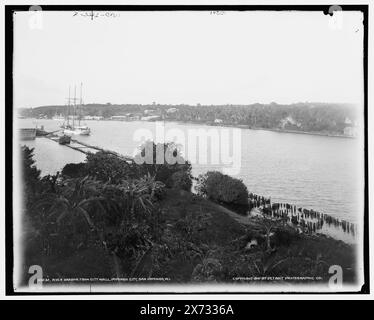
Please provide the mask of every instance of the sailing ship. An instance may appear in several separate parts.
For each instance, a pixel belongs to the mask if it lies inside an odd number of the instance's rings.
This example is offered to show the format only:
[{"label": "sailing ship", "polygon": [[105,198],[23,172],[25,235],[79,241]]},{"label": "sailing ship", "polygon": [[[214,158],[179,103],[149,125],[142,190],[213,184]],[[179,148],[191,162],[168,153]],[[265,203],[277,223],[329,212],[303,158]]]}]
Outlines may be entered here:
[{"label": "sailing ship", "polygon": [[55,116],[52,117],[53,120],[60,121],[64,121],[65,119],[65,117],[63,115],[59,114],[59,116],[56,112]]},{"label": "sailing ship", "polygon": [[[90,135],[91,131],[87,125],[81,125],[81,119],[82,99],[82,84],[81,82],[80,98],[80,102],[77,107],[76,100],[77,102],[76,93],[76,85],[74,91],[74,98],[70,98],[70,86],[69,89],[69,94],[67,108],[66,117],[64,123],[61,127],[63,130],[63,134],[68,136],[75,135]],[[70,118],[70,111],[73,110],[72,120]],[[71,100],[73,100],[73,104],[71,104]]]},{"label": "sailing ship", "polygon": [[64,134],[67,135],[90,135],[91,132],[89,127],[87,126],[75,126],[74,124],[72,125],[68,125],[64,126],[63,131]]}]

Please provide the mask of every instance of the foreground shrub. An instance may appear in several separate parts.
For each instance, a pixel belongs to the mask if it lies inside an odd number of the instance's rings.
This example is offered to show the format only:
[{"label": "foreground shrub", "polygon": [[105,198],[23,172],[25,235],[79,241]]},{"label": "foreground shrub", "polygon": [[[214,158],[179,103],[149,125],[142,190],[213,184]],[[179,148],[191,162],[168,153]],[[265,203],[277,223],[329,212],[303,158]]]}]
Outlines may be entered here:
[{"label": "foreground shrub", "polygon": [[138,188],[143,188],[144,192],[150,195],[150,199],[153,201],[159,200],[165,197],[165,184],[160,181],[156,181],[155,177],[153,177],[149,175],[149,174],[139,179]]},{"label": "foreground shrub", "polygon": [[87,168],[86,163],[67,163],[63,168],[61,174],[68,177],[73,178],[83,177],[86,176],[87,173],[86,166]]},{"label": "foreground shrub", "polygon": [[206,197],[216,202],[222,203],[248,209],[248,192],[247,188],[241,180],[233,178],[220,172],[216,171],[210,171],[203,175],[199,175],[197,184],[196,189],[199,195]]},{"label": "foreground shrub", "polygon": [[119,183],[123,180],[130,178],[134,178],[138,177],[136,167],[115,155],[104,151],[100,151],[95,154],[88,154],[86,160],[86,169],[87,175],[94,177],[104,182]]},{"label": "foreground shrub", "polygon": [[40,181],[40,171],[36,167],[34,158],[33,160],[34,152],[34,148],[30,148],[24,145],[21,149],[21,168],[23,176],[23,180],[24,182],[22,186],[26,206],[31,203],[32,203],[35,196],[38,190],[38,185]]},{"label": "foreground shrub", "polygon": [[177,145],[171,142],[162,144],[162,143],[155,144],[153,141],[146,141],[140,148],[140,152],[135,157],[137,163],[142,163],[137,166],[140,168],[140,172],[144,175],[149,175],[154,176],[156,181],[160,181],[166,184],[170,182],[173,174],[177,172],[183,172],[190,176],[191,168],[191,164],[182,157],[181,152]]},{"label": "foreground shrub", "polygon": [[86,163],[82,164],[70,164],[64,167],[63,174],[72,177],[78,177],[88,175],[104,182],[115,184],[121,183],[123,180],[140,179],[145,176],[149,176],[153,177],[155,181],[159,181],[165,184],[171,180],[173,174],[177,172],[184,172],[175,177],[175,179],[184,179],[183,188],[188,188],[188,181],[191,175],[191,164],[182,157],[178,146],[173,143],[157,144],[151,141],[148,141],[140,147],[139,153],[135,155],[135,162],[128,162],[117,155],[109,152],[101,151],[94,154],[87,155]]},{"label": "foreground shrub", "polygon": [[33,159],[34,155],[34,148],[30,148],[26,146],[22,146],[21,150],[22,164],[23,177],[26,185],[31,186],[29,187],[34,187],[37,182],[39,181],[40,177],[40,170],[37,169],[35,164],[35,160]]},{"label": "foreground shrub", "polygon": [[194,268],[192,275],[192,281],[201,282],[206,281],[210,281],[214,282],[220,279],[220,277],[222,270],[223,269],[221,264],[217,259],[213,258],[206,258],[199,264]]},{"label": "foreground shrub", "polygon": [[288,227],[278,227],[275,232],[273,242],[274,240],[274,245],[279,246],[288,246],[295,240],[299,238],[299,234],[298,233],[295,229]]},{"label": "foreground shrub", "polygon": [[[101,246],[106,243],[103,248],[113,250],[121,258],[129,255],[126,248],[131,246],[130,250],[136,251],[131,243],[136,234],[128,231],[138,230],[142,236],[158,239],[160,231],[159,225],[160,215],[155,203],[163,196],[165,185],[150,176],[146,176],[140,179],[123,180],[120,184],[113,184],[105,183],[99,180],[94,180],[87,176],[83,178],[67,179],[63,177],[58,181],[54,190],[43,194],[30,209],[33,226],[37,232],[39,239],[39,246],[43,252],[39,253],[49,256],[57,255],[66,257],[75,254],[80,250],[97,245]],[[106,239],[106,234],[113,234],[112,238]],[[149,245],[146,240],[144,245],[147,249]],[[134,253],[135,258],[139,257]]]},{"label": "foreground shrub", "polygon": [[184,171],[178,171],[174,173],[173,173],[170,180],[168,180],[168,186],[169,186],[175,189],[179,189],[187,191],[191,191],[192,183],[191,175]]}]

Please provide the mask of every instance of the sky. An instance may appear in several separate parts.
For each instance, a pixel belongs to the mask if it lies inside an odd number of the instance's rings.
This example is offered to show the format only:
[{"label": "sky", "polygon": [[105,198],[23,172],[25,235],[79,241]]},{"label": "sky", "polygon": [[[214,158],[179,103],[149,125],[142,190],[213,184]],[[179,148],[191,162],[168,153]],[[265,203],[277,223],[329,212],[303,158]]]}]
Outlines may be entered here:
[{"label": "sky", "polygon": [[92,19],[83,12],[17,12],[14,16],[14,104],[15,108],[65,104],[69,88],[83,83],[83,103],[103,103],[122,104],[133,103],[146,104],[154,102],[164,104],[229,104],[319,102],[342,102],[363,104],[363,32],[362,15],[358,12],[344,12],[337,24],[331,24],[331,17],[320,12],[279,12],[265,11],[212,13],[208,11],[142,12],[112,12],[113,16],[102,16]]}]

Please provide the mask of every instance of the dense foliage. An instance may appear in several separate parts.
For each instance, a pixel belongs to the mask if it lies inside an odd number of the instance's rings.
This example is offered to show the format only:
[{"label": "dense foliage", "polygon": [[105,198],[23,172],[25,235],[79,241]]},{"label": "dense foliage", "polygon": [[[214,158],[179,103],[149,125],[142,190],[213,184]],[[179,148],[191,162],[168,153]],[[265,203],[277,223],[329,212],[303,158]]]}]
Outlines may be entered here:
[{"label": "dense foliage", "polygon": [[179,189],[187,191],[191,191],[192,186],[192,182],[191,175],[188,173],[184,171],[177,171],[172,174],[169,184],[170,183],[172,188]]},{"label": "dense foliage", "polygon": [[[156,144],[150,141],[146,141],[139,149],[139,153],[135,157],[135,163],[121,158],[111,152],[101,151],[94,154],[88,154],[85,162],[76,164],[66,164],[62,171],[63,175],[69,177],[83,177],[87,175],[104,182],[119,183],[125,180],[146,176],[152,176],[156,181],[160,181],[170,187],[175,187],[177,181],[183,183],[182,188],[187,190],[188,185],[192,185],[191,168],[191,164],[181,156],[179,148],[174,143]],[[163,161],[160,164],[157,160],[158,149],[161,153]],[[171,158],[173,163],[166,161]],[[146,155],[146,150],[149,155]]]},{"label": "dense foliage", "polygon": [[[98,158],[91,157],[84,164],[66,166],[61,174],[42,177],[34,165],[32,149],[22,148],[25,185],[30,187],[25,188],[26,198],[23,235],[24,243],[23,275],[26,283],[28,276],[28,266],[36,264],[42,266],[44,278],[104,278],[108,279],[133,277],[137,279],[152,277],[167,278],[174,282],[227,282],[236,277],[291,276],[320,276],[324,282],[329,279],[328,266],[335,264],[344,267],[345,281],[354,280],[354,260],[351,248],[343,243],[328,239],[303,237],[281,223],[255,219],[247,229],[230,216],[225,209],[205,199],[208,195],[216,201],[226,201],[242,204],[247,191],[240,181],[212,171],[200,179],[199,190],[204,197],[188,192],[166,188],[164,183],[154,178],[158,168],[142,171],[146,166],[129,174],[127,162],[114,160],[110,155],[98,154]],[[188,180],[189,165],[185,164],[185,170],[167,171],[173,181]],[[86,164],[101,158],[103,163],[96,162],[101,169],[96,171],[93,166],[86,172]],[[105,163],[116,172],[104,169]],[[255,240],[256,246],[249,246]],[[80,177],[79,172],[86,174]]]},{"label": "dense foliage", "polygon": [[[129,277],[133,274],[141,273],[144,267],[142,262],[147,261],[156,249],[162,233],[161,214],[159,203],[165,196],[165,184],[159,180],[172,181],[172,175],[177,173],[190,180],[191,165],[183,160],[176,164],[138,164],[126,161],[117,156],[107,152],[100,152],[88,155],[85,163],[69,164],[64,167],[61,174],[40,178],[40,173],[34,165],[33,149],[22,148],[25,185],[29,187],[25,190],[28,200],[26,206],[26,219],[29,223],[28,240],[26,247],[26,264],[38,258],[45,261],[57,256],[61,259],[67,259],[83,252],[101,250],[108,259],[117,277]],[[53,268],[45,262],[46,277],[53,276]],[[166,144],[174,152],[176,157],[180,157],[179,151],[170,145]]]},{"label": "dense foliage", "polygon": [[88,174],[87,169],[87,168],[85,163],[67,163],[63,168],[61,172],[62,175],[68,177],[73,178],[82,177]]},{"label": "dense foliage", "polygon": [[244,214],[249,207],[248,202],[248,192],[247,188],[243,182],[239,179],[233,178],[220,172],[216,171],[210,171],[205,174],[199,176],[197,184],[196,189],[199,194],[208,198],[216,202],[223,203],[228,205],[239,206],[244,210]]},{"label": "dense foliage", "polygon": [[94,154],[88,154],[86,161],[85,170],[87,174],[98,179],[102,181],[113,183],[118,183],[124,180],[138,176],[137,168],[131,164],[115,155],[104,151],[100,151]]},{"label": "dense foliage", "polygon": [[155,177],[156,180],[164,183],[171,187],[174,186],[174,181],[172,180],[173,174],[178,173],[177,178],[179,174],[184,177],[185,180],[191,180],[191,164],[182,157],[179,147],[175,144],[171,142],[162,144],[162,143],[155,144],[153,141],[146,141],[140,148],[139,154],[135,156],[136,163],[144,162],[139,165],[141,173],[150,175]]},{"label": "dense foliage", "polygon": [[21,153],[22,160],[21,162],[22,166],[21,168],[23,177],[24,185],[23,183],[24,193],[26,196],[25,200],[26,204],[30,201],[37,191],[37,186],[40,179],[40,170],[37,169],[35,165],[35,160],[33,159],[33,155],[34,149],[26,146],[22,146]]}]

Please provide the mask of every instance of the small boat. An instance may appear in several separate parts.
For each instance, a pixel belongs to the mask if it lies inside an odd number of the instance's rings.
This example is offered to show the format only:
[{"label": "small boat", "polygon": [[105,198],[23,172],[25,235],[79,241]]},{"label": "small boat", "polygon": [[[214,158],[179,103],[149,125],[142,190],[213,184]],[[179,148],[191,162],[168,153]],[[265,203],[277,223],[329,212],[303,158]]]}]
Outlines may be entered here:
[{"label": "small boat", "polygon": [[36,134],[37,138],[39,136],[45,136],[49,134],[50,133],[44,130],[44,126],[43,125],[41,126],[39,127],[41,128],[37,127],[36,128]]},{"label": "small boat", "polygon": [[60,145],[70,144],[71,140],[71,137],[67,135],[62,135],[64,136],[60,136],[58,141]]}]

